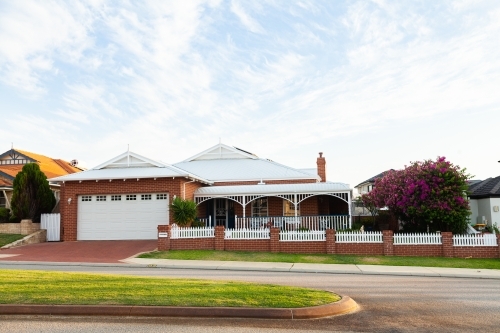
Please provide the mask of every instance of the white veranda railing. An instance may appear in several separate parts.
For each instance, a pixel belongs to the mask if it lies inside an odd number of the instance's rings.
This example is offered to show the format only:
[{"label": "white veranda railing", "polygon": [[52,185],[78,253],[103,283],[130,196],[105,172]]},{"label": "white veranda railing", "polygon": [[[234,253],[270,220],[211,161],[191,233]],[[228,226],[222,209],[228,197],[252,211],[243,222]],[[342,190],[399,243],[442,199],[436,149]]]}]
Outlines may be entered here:
[{"label": "white veranda railing", "polygon": [[192,227],[184,228],[173,225],[171,228],[171,239],[190,238],[206,238],[215,237],[214,228],[210,227]]},{"label": "white veranda railing", "polygon": [[249,229],[243,228],[245,229],[226,229],[225,232],[225,239],[270,239],[270,230],[269,228],[257,229]]},{"label": "white veranda railing", "polygon": [[289,230],[298,231],[298,229],[317,230],[333,229],[338,230],[343,230],[351,227],[350,215],[326,215],[324,216],[277,216],[255,217],[236,217],[235,220],[236,228],[243,228],[252,229],[276,227],[282,230]]},{"label": "white veranda railing", "polygon": [[280,231],[280,241],[326,241],[326,232],[323,230],[306,230],[302,231]]},{"label": "white veranda railing", "polygon": [[348,232],[337,232],[335,235],[335,241],[338,243],[383,243],[383,233],[378,231],[370,232],[363,232],[352,231]]},{"label": "white veranda railing", "polygon": [[480,234],[476,235],[453,235],[453,245],[456,246],[497,246],[497,239],[495,234]]},{"label": "white veranda railing", "polygon": [[442,244],[442,237],[440,233],[402,233],[400,234],[394,234],[393,239],[393,243],[397,245],[430,245],[434,244],[438,245]]}]

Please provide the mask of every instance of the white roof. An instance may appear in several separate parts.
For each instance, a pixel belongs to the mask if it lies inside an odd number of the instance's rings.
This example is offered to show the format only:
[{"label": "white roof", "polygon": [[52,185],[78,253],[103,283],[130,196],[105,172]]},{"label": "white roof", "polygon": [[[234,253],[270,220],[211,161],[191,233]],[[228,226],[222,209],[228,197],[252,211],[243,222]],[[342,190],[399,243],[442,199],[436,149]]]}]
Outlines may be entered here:
[{"label": "white roof", "polygon": [[254,154],[248,152],[238,148],[220,143],[216,145],[187,159],[182,162],[187,162],[200,160],[229,159],[257,159],[258,157]]},{"label": "white roof", "polygon": [[302,171],[265,159],[255,158],[257,159],[223,159],[186,161],[174,164],[174,166],[200,176],[211,181],[223,182],[226,181],[240,181],[283,180],[312,179],[320,181],[319,176]]},{"label": "white roof", "polygon": [[180,170],[174,166],[151,160],[132,152],[126,152],[102,164],[86,171],[70,174],[59,177],[48,179],[52,182],[69,181],[100,180],[129,179],[178,177],[185,177],[198,180],[204,183],[210,184],[213,183],[184,170]]},{"label": "white roof", "polygon": [[195,191],[195,196],[229,195],[245,195],[252,194],[256,195],[261,194],[271,194],[316,193],[349,192],[350,190],[349,185],[344,183],[324,182],[317,183],[293,184],[252,185],[234,186],[217,186],[201,187]]}]

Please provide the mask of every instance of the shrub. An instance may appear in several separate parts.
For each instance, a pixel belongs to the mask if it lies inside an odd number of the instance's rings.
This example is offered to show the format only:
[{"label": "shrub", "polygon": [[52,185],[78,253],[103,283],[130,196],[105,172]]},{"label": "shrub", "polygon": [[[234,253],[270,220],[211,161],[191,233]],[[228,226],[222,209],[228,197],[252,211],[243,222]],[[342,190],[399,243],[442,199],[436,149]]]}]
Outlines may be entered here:
[{"label": "shrub", "polygon": [[196,209],[196,204],[194,201],[181,199],[180,197],[175,197],[170,205],[170,209],[172,210],[174,222],[181,226],[188,226],[192,224],[195,219],[197,214]]},{"label": "shrub", "polygon": [[56,201],[53,193],[49,186],[46,176],[40,169],[37,163],[29,163],[23,166],[22,171],[17,174],[13,184],[13,194],[11,203],[12,213],[15,216],[20,219],[30,219],[34,222],[39,222],[42,213],[50,213],[56,204]]},{"label": "shrub", "polygon": [[6,208],[0,207],[0,223],[7,222],[9,221],[10,215],[10,210]]}]

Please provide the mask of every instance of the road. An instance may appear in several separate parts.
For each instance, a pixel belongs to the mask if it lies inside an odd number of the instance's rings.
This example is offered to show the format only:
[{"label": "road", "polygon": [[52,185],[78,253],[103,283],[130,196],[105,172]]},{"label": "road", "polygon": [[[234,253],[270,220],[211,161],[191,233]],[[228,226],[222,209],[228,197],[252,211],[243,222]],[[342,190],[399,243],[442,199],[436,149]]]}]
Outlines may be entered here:
[{"label": "road", "polygon": [[0,269],[37,269],[156,276],[235,280],[309,287],[327,290],[352,297],[360,306],[360,310],[351,314],[315,320],[291,321],[268,320],[168,318],[106,318],[60,317],[0,316],[0,332],[236,332],[282,332],[286,331],[307,332],[473,332],[500,332],[500,282],[496,280],[477,279],[368,275],[268,272],[142,268],[63,266],[49,266],[37,265],[17,266],[0,264]]}]

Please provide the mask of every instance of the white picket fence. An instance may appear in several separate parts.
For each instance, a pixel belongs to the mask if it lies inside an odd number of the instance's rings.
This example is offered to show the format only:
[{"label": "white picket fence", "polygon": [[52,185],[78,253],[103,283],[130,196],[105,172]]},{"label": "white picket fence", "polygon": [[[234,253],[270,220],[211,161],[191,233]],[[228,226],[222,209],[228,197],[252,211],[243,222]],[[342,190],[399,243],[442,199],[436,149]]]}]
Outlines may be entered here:
[{"label": "white picket fence", "polygon": [[453,246],[497,246],[497,239],[495,234],[488,234],[478,235],[473,234],[469,235],[453,235]]},{"label": "white picket fence", "polygon": [[242,228],[253,229],[273,227],[279,228],[282,230],[286,230],[295,231],[300,228],[306,228],[310,230],[323,230],[328,229],[343,230],[351,227],[350,215],[327,215],[325,216],[277,216],[255,217],[241,217],[235,216],[235,222],[236,228]]},{"label": "white picket fence", "polygon": [[378,231],[370,232],[363,232],[352,231],[348,232],[337,232],[335,235],[335,241],[338,243],[383,243],[383,233]]},{"label": "white picket fence", "polygon": [[303,231],[280,231],[280,241],[326,241],[326,232],[323,230],[307,230]]},{"label": "white picket fence", "polygon": [[442,244],[442,237],[440,233],[405,233],[403,234],[394,234],[393,239],[393,244],[400,245],[438,245]]},{"label": "white picket fence", "polygon": [[259,229],[249,229],[243,228],[245,229],[226,229],[225,232],[225,239],[270,239],[270,230],[269,228]]},{"label": "white picket fence", "polygon": [[47,241],[60,241],[60,216],[59,212],[54,214],[41,214],[41,223],[40,228],[42,229],[46,229],[47,231]]},{"label": "white picket fence", "polygon": [[206,238],[215,237],[215,229],[210,227],[192,227],[184,228],[174,225],[171,229],[171,239],[192,238]]}]

